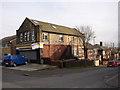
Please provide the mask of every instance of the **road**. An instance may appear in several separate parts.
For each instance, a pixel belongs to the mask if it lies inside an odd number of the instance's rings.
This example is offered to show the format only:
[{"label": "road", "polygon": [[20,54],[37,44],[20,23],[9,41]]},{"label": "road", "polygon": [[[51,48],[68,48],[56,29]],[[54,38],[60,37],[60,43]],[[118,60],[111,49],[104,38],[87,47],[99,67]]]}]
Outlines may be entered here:
[{"label": "road", "polygon": [[103,66],[101,67],[95,67],[83,69],[61,69],[49,71],[37,72],[27,72],[23,71],[11,70],[7,68],[3,68],[2,79],[3,79],[2,83],[3,88],[113,88],[113,87],[106,84],[106,80],[118,74],[118,69],[117,67],[113,68],[114,67],[108,68],[104,66]]}]

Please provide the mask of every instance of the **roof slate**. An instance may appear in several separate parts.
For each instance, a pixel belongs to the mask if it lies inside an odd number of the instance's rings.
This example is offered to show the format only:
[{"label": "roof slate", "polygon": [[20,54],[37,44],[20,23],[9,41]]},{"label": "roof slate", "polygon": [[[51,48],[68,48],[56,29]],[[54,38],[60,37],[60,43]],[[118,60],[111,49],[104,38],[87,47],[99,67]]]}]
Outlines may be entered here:
[{"label": "roof slate", "polygon": [[28,19],[35,25],[40,25],[42,30],[42,31],[49,32],[58,33],[71,35],[82,36],[84,35],[78,31],[74,28],[70,28],[65,26],[58,25],[46,22],[39,21],[32,19]]},{"label": "roof slate", "polygon": [[14,39],[16,39],[16,35],[11,35],[13,36],[9,36],[1,39],[0,42],[2,42],[2,44],[9,42]]}]

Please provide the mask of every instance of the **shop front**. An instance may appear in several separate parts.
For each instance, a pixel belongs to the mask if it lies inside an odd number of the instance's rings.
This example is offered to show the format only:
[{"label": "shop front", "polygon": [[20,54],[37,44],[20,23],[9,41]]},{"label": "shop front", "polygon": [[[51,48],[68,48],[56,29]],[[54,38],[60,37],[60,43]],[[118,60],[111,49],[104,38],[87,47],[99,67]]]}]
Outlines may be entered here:
[{"label": "shop front", "polygon": [[33,50],[32,45],[19,45],[19,47],[18,45],[16,49],[17,53],[17,54],[24,55],[28,60],[28,62],[33,63],[40,63],[40,48],[36,48],[34,49]]}]

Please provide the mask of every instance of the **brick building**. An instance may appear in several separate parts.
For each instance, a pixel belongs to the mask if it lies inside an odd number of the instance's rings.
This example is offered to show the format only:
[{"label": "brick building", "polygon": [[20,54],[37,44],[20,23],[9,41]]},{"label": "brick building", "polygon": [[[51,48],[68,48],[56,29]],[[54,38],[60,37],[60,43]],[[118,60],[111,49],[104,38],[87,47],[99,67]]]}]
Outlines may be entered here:
[{"label": "brick building", "polygon": [[17,32],[17,43],[16,47],[17,53],[24,55],[28,58],[29,58],[31,62],[40,62],[41,58],[45,60],[54,60],[67,59],[77,57],[82,57],[84,56],[83,45],[83,41],[84,35],[78,31],[76,29],[63,26],[50,23],[40,21],[27,18],[26,18],[20,27],[16,32]]},{"label": "brick building", "polygon": [[8,55],[6,54],[15,55],[16,53],[16,35],[12,35],[14,36],[9,36],[2,39],[0,41],[1,48],[0,57],[1,59],[5,54]]}]

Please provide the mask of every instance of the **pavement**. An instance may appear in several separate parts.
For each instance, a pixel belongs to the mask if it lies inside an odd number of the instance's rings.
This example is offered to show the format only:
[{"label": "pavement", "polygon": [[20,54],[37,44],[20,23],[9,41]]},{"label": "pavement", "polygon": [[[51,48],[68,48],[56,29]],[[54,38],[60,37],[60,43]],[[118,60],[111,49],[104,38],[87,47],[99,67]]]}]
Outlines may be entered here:
[{"label": "pavement", "polygon": [[26,65],[21,65],[14,67],[5,67],[7,68],[16,70],[27,71],[36,71],[41,70],[52,69],[56,69],[57,67],[58,66],[54,66],[45,64],[28,64]]}]

